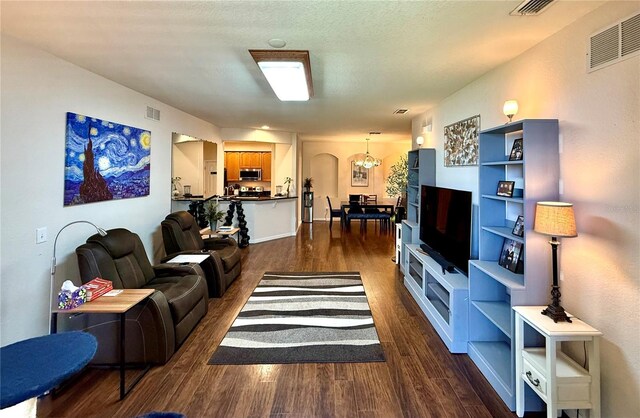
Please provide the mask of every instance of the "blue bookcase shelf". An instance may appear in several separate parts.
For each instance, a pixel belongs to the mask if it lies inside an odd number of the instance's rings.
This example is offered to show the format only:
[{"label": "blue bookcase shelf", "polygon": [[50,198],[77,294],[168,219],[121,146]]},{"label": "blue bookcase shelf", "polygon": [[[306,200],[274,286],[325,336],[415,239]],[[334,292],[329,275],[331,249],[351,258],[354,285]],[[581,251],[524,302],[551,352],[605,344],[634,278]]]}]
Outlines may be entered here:
[{"label": "blue bookcase shelf", "polygon": [[[532,231],[536,201],[558,200],[559,161],[558,154],[558,120],[532,120],[528,119],[481,131],[479,138],[479,259],[469,262],[469,333],[468,354],[510,409],[515,410],[515,322],[512,307],[518,305],[545,305],[548,299],[550,263],[550,251],[546,237]],[[524,261],[523,274],[517,274],[497,264],[506,238],[523,245],[520,255]],[[496,196],[498,181],[514,181],[516,189],[522,190],[522,196],[510,197]],[[509,161],[510,150],[515,140],[520,138],[523,142],[523,161]],[[524,217],[524,237],[512,235],[513,225],[520,214]]]}]

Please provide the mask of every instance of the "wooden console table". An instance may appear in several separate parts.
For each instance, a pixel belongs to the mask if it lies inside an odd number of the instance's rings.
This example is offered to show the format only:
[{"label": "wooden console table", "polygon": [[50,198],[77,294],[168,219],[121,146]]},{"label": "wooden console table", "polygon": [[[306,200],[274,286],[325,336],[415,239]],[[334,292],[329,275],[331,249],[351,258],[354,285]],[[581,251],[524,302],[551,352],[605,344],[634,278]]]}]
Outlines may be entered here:
[{"label": "wooden console table", "polygon": [[121,293],[115,296],[102,296],[92,301],[83,304],[73,309],[62,310],[58,309],[52,311],[52,315],[51,334],[57,333],[57,320],[58,314],[77,314],[81,313],[94,314],[118,314],[120,319],[119,329],[120,335],[120,353],[119,357],[120,379],[120,397],[121,401],[125,397],[150,369],[152,365],[147,365],[144,369],[128,388],[125,385],[125,320],[126,312],[152,294],[156,290],[152,289],[123,289]]}]

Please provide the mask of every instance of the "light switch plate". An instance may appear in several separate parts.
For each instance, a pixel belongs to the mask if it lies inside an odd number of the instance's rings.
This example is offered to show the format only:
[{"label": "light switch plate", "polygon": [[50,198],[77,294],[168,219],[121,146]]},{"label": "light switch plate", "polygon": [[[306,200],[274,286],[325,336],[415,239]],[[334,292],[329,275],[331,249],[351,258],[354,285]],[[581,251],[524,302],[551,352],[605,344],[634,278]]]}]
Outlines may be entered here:
[{"label": "light switch plate", "polygon": [[36,244],[38,244],[43,243],[47,241],[47,227],[36,228]]}]

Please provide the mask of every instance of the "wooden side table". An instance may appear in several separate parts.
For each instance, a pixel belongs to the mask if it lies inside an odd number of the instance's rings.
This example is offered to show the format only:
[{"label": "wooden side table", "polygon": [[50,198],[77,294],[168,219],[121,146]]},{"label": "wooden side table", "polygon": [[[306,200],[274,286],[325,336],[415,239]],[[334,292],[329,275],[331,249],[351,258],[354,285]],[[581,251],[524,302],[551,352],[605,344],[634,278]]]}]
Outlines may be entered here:
[{"label": "wooden side table", "polygon": [[[591,409],[590,418],[600,418],[600,373],[599,338],[603,333],[572,316],[572,322],[556,322],[541,313],[545,306],[514,306],[516,324],[515,331],[516,359],[516,412],[519,417],[524,416],[525,398],[525,382],[547,405],[547,418],[555,418],[560,409]],[[584,341],[587,347],[588,370],[582,367],[560,350],[562,341]],[[545,338],[545,347],[525,347],[525,323]]]},{"label": "wooden side table", "polygon": [[200,230],[200,234],[202,235],[206,235],[210,237],[213,235],[229,236],[236,235],[236,239],[239,243],[239,234],[240,228],[236,227],[229,230],[219,230],[213,231],[208,227],[205,228]]},{"label": "wooden side table", "polygon": [[121,401],[125,397],[150,369],[152,365],[147,365],[143,371],[138,375],[128,388],[125,385],[125,318],[126,314],[130,309],[153,293],[155,289],[123,289],[121,293],[115,296],[102,296],[92,301],[84,303],[76,308],[67,310],[57,309],[52,311],[51,334],[57,333],[57,320],[58,314],[77,314],[81,313],[94,314],[119,314],[120,320],[119,328],[120,334],[120,353],[119,357],[120,379],[120,397]]}]

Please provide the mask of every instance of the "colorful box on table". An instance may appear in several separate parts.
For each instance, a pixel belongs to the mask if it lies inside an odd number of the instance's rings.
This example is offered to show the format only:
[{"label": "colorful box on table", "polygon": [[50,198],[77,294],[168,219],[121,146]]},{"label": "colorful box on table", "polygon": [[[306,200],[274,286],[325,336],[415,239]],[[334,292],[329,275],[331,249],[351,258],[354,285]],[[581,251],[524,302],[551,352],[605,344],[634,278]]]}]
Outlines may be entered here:
[{"label": "colorful box on table", "polygon": [[86,290],[82,286],[72,292],[63,290],[58,293],[58,309],[72,309],[77,307],[81,305],[87,301],[87,297]]}]

